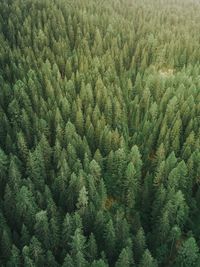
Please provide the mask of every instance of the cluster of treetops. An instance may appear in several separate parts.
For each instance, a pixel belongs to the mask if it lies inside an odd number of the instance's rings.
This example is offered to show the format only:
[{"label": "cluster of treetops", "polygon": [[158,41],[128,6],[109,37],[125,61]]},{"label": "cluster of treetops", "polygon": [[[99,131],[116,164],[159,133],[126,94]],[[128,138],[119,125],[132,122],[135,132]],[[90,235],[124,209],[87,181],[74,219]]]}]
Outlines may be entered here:
[{"label": "cluster of treetops", "polygon": [[179,267],[200,267],[200,55],[200,2],[192,0],[73,0],[7,0],[0,3],[0,266],[5,267]]}]

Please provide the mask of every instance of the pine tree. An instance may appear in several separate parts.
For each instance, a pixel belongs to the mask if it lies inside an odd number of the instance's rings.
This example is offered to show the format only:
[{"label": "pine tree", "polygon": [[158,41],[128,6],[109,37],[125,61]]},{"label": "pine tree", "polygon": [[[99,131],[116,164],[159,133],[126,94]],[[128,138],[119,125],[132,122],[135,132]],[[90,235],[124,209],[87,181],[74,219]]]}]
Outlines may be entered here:
[{"label": "pine tree", "polygon": [[197,245],[196,241],[193,237],[189,237],[186,241],[184,241],[178,252],[178,256],[176,260],[176,266],[181,266],[179,265],[186,266],[197,266],[197,262],[199,255],[199,249]]},{"label": "pine tree", "polygon": [[79,109],[76,114],[76,119],[75,123],[76,127],[78,133],[82,136],[84,131],[84,121],[82,111]]},{"label": "pine tree", "polygon": [[85,186],[83,186],[79,193],[78,201],[77,204],[77,208],[81,211],[79,212],[84,213],[86,206],[87,208],[88,202],[88,192],[86,190]]},{"label": "pine tree", "polygon": [[85,254],[85,250],[86,242],[85,238],[82,234],[80,229],[78,228],[77,228],[72,238],[71,245],[70,243],[71,248],[72,258],[75,263],[75,266],[79,267],[83,267],[86,266]]},{"label": "pine tree", "polygon": [[1,187],[0,194],[2,197],[4,186],[5,188],[6,177],[7,169],[8,159],[6,155],[2,149],[0,149],[0,179]]},{"label": "pine tree", "polygon": [[48,212],[40,210],[35,216],[35,224],[34,226],[35,234],[38,239],[44,246],[47,250],[50,246],[50,232],[48,219],[47,214],[47,213]]},{"label": "pine tree", "polygon": [[106,225],[104,236],[105,242],[105,246],[107,255],[110,262],[112,262],[113,258],[115,255],[115,241],[116,239],[115,232],[112,220],[110,219],[108,223]]},{"label": "pine tree", "polygon": [[143,255],[141,261],[139,265],[139,267],[145,267],[147,266],[152,267],[156,267],[158,266],[156,261],[155,261],[151,255],[151,254],[148,249],[146,250],[145,251]]},{"label": "pine tree", "polygon": [[108,264],[105,263],[104,260],[101,259],[99,260],[92,261],[94,262],[91,264],[91,267],[108,267]]},{"label": "pine tree", "polygon": [[58,267],[59,266],[55,259],[55,258],[51,251],[47,251],[46,256],[46,265],[50,267]]},{"label": "pine tree", "polygon": [[37,266],[31,258],[30,255],[29,247],[28,246],[24,246],[22,252],[23,261],[23,265],[26,267],[35,267]]},{"label": "pine tree", "polygon": [[134,251],[135,259],[136,257],[137,261],[139,261],[144,253],[145,249],[146,249],[146,245],[145,234],[143,228],[141,227],[137,232],[135,237],[134,238]]},{"label": "pine tree", "polygon": [[26,245],[28,245],[30,241],[30,234],[26,226],[26,225],[23,224],[22,226],[21,233],[21,243],[23,247]]},{"label": "pine tree", "polygon": [[127,267],[132,266],[130,265],[129,256],[126,250],[127,249],[123,249],[119,256],[119,257],[118,261],[117,261],[115,266],[118,267],[128,266]]},{"label": "pine tree", "polygon": [[125,195],[124,197],[126,202],[125,202],[130,212],[131,211],[134,209],[137,200],[137,196],[139,192],[139,183],[137,180],[136,175],[136,171],[134,167],[133,163],[129,163],[127,167],[125,175],[125,179],[126,179],[124,183],[125,183],[124,188],[125,186]]},{"label": "pine tree", "polygon": [[97,246],[94,234],[92,232],[89,237],[88,243],[87,246],[87,251],[89,262],[92,262],[97,259],[97,252],[98,254]]},{"label": "pine tree", "polygon": [[37,211],[37,205],[36,205],[34,197],[32,193],[28,188],[27,186],[22,186],[16,196],[16,208],[17,220],[18,224],[25,223],[28,227],[32,228],[33,225],[35,221],[35,215]]},{"label": "pine tree", "polygon": [[73,261],[72,257],[68,254],[67,254],[64,260],[64,262],[62,266],[63,267],[75,267],[76,266]]},{"label": "pine tree", "polygon": [[44,256],[44,252],[42,248],[42,244],[38,241],[38,239],[33,236],[33,238],[31,240],[29,247],[29,249],[31,257],[33,260],[36,266],[40,266],[44,265],[45,260]]},{"label": "pine tree", "polygon": [[73,234],[73,230],[72,219],[69,213],[67,213],[64,219],[62,226],[61,234],[61,238],[62,244],[61,242],[64,251],[67,252],[65,251],[69,250],[70,246],[69,245],[71,241],[71,238]]},{"label": "pine tree", "polygon": [[11,241],[12,242],[8,232],[9,231],[3,230],[1,237],[1,241],[0,250],[1,254],[4,259],[4,260],[8,260],[10,258],[11,254],[11,249],[12,245]]},{"label": "pine tree", "polygon": [[23,162],[26,163],[28,155],[28,149],[26,141],[22,132],[19,132],[17,135],[17,145],[19,150],[19,154]]},{"label": "pine tree", "polygon": [[11,267],[19,267],[21,264],[20,256],[20,252],[18,248],[14,245],[12,245],[11,255],[9,260],[8,261],[6,266]]}]

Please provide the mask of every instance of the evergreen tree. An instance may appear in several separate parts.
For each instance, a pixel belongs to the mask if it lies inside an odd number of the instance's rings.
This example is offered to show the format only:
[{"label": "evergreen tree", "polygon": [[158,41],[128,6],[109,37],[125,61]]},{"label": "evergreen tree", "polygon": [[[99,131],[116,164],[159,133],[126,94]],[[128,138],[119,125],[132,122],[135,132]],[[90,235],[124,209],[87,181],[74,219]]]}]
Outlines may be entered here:
[{"label": "evergreen tree", "polygon": [[19,267],[21,264],[20,256],[20,252],[18,248],[14,245],[12,245],[11,255],[9,260],[8,261],[6,266],[11,267]]},{"label": "evergreen tree", "polygon": [[88,256],[87,256],[90,262],[94,262],[92,261],[96,260],[98,251],[97,248],[97,246],[94,234],[92,232],[91,234],[88,241],[87,250]]},{"label": "evergreen tree", "polygon": [[35,221],[36,221],[34,226],[35,234],[39,241],[43,243],[46,249],[48,249],[50,245],[50,233],[49,224],[48,220],[47,213],[46,211],[41,211],[37,213],[35,217],[36,217]]},{"label": "evergreen tree", "polygon": [[141,258],[144,253],[146,247],[145,234],[143,228],[140,228],[137,232],[137,233],[134,239],[134,254],[136,259],[138,260],[142,259]]},{"label": "evergreen tree", "polygon": [[119,256],[119,257],[118,261],[117,261],[115,266],[118,267],[128,266],[127,267],[132,266],[130,265],[129,256],[126,250],[127,249],[123,249]]},{"label": "evergreen tree", "polygon": [[197,245],[196,241],[192,236],[185,241],[183,243],[180,248],[178,252],[178,256],[176,260],[176,266],[197,266],[197,262],[199,255],[199,249]]},{"label": "evergreen tree", "polygon": [[108,257],[110,260],[111,262],[112,260],[115,255],[115,238],[116,240],[115,232],[112,220],[109,220],[109,221],[106,225],[104,237],[105,241],[106,252]]},{"label": "evergreen tree", "polygon": [[156,267],[158,266],[156,262],[151,255],[152,254],[148,251],[150,250],[145,250],[145,251],[142,257],[141,261],[139,265],[141,267],[149,266],[150,267]]},{"label": "evergreen tree", "polygon": [[71,248],[72,258],[75,263],[75,266],[79,267],[83,267],[86,266],[85,254],[85,250],[86,242],[85,238],[82,234],[80,229],[78,228],[77,228],[72,238],[71,245],[70,243]]},{"label": "evergreen tree", "polygon": [[71,256],[68,254],[67,254],[64,260],[64,262],[62,266],[63,267],[74,267],[75,265],[73,261]]}]

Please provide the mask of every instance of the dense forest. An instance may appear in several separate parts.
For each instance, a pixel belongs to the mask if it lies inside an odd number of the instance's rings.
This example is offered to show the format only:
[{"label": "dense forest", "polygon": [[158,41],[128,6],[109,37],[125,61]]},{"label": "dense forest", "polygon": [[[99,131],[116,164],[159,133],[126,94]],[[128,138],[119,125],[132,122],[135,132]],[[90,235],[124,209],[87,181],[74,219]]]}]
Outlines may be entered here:
[{"label": "dense forest", "polygon": [[200,62],[200,2],[192,0],[7,0],[0,0],[0,266],[5,267],[190,267],[200,267]]}]

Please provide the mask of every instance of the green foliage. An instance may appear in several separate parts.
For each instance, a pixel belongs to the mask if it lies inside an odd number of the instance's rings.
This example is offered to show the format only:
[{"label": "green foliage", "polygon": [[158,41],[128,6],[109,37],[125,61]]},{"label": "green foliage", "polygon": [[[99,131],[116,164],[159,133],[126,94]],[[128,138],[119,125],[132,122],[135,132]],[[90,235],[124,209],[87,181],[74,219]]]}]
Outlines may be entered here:
[{"label": "green foliage", "polygon": [[178,255],[176,261],[176,266],[184,266],[182,267],[189,266],[197,266],[197,261],[199,257],[199,249],[197,245],[196,241],[192,236],[185,241],[183,243],[178,251]]},{"label": "green foliage", "polygon": [[200,177],[200,60],[199,39],[200,25],[199,21],[200,5],[197,0],[134,0],[112,0],[108,1],[96,0],[52,0],[35,1],[10,0],[0,2],[0,266],[5,267],[17,266],[34,267],[40,266],[71,267],[116,267],[199,266],[200,222],[200,191],[199,187]]},{"label": "green foliage", "polygon": [[127,249],[123,249],[119,256],[119,257],[118,261],[117,261],[115,266],[117,267],[121,267],[125,266],[129,267],[130,265],[129,256],[126,250]]},{"label": "green foliage", "polygon": [[151,254],[148,249],[144,252],[144,253],[141,259],[141,261],[139,265],[139,267],[143,267],[147,266],[152,267],[156,267],[158,266],[156,261],[155,261],[151,255]]}]

